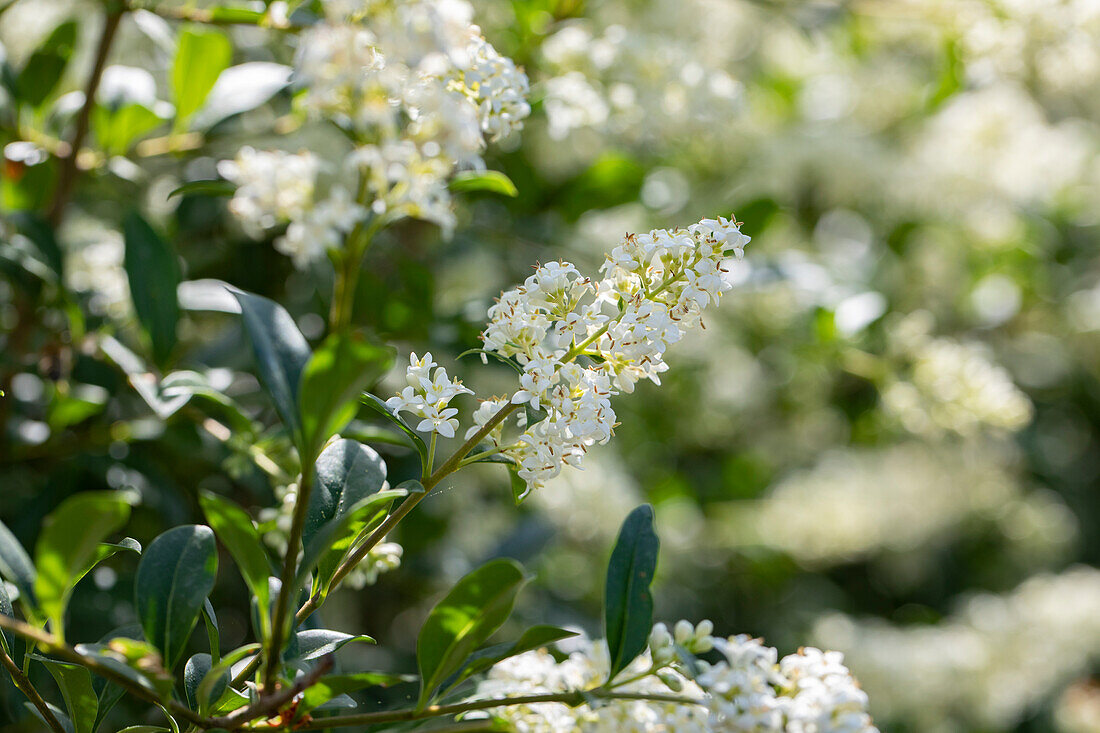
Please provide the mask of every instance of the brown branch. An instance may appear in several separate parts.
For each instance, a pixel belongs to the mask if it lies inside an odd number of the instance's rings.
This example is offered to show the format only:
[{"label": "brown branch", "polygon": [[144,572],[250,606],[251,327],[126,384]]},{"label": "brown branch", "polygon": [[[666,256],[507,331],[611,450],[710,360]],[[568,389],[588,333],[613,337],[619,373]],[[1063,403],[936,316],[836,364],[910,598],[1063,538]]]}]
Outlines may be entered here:
[{"label": "brown branch", "polygon": [[221,728],[232,730],[240,728],[250,721],[270,718],[302,692],[316,684],[321,677],[334,667],[334,657],[331,653],[326,655],[305,675],[296,680],[294,684],[283,688],[270,695],[262,696],[252,705],[234,712],[227,716],[211,719],[209,727]]},{"label": "brown branch", "polygon": [[9,673],[16,688],[23,693],[39,712],[48,725],[54,733],[65,733],[65,729],[58,720],[49,706],[26,676],[6,652],[3,648],[0,648],[0,665]]},{"label": "brown branch", "polygon": [[123,14],[125,10],[116,10],[107,14],[101,34],[91,74],[85,86],[83,104],[78,113],[75,130],[68,155],[61,159],[57,183],[48,214],[48,219],[51,225],[56,228],[60,222],[73,191],[78,174],[77,159],[89,129],[91,113],[95,103],[95,98],[110,49]]}]

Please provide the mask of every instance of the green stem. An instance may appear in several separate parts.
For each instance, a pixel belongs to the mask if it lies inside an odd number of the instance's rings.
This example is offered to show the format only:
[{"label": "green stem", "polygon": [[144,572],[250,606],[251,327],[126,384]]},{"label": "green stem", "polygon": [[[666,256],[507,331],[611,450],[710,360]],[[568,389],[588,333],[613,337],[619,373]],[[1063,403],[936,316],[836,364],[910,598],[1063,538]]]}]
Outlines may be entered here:
[{"label": "green stem", "polygon": [[48,705],[38,692],[29,679],[1,646],[0,648],[0,664],[9,674],[15,687],[24,694],[39,712],[50,728],[55,733],[65,733],[65,730]]},{"label": "green stem", "polygon": [[438,434],[433,432],[430,438],[426,464],[423,470],[423,474],[422,479],[426,479],[432,472],[434,466]]},{"label": "green stem", "polygon": [[313,730],[417,720],[516,705],[528,705],[546,703],[560,703],[575,707],[584,704],[589,698],[639,700],[689,705],[700,705],[703,701],[693,698],[655,693],[618,693],[603,689],[584,691],[577,690],[558,693],[546,693],[479,700],[447,705],[434,705],[421,710],[409,709],[355,714],[323,718],[296,726],[295,730]]},{"label": "green stem", "polygon": [[297,571],[297,563],[313,479],[315,457],[311,457],[303,464],[300,484],[295,500],[293,515],[281,577],[281,586],[277,596],[272,621],[270,642],[264,657],[265,663],[264,686],[265,690],[272,690],[280,666],[279,662],[289,613],[290,598],[296,594],[295,576]]}]

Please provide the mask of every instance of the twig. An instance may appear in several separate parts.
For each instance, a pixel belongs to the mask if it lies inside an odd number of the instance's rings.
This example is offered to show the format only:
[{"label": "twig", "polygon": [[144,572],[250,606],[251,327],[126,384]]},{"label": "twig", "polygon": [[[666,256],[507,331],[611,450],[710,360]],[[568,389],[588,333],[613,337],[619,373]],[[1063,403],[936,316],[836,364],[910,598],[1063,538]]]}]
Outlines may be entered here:
[{"label": "twig", "polygon": [[59,640],[51,634],[11,617],[0,615],[0,628],[8,630],[36,643],[46,652],[52,654],[62,660],[83,666],[100,676],[123,687],[136,696],[149,702],[164,706],[177,716],[202,727],[212,727],[207,719],[200,716],[174,700],[163,700],[152,691],[135,682],[125,675],[89,656],[82,654]]},{"label": "twig", "polygon": [[65,733],[65,730],[48,705],[35,688],[28,678],[4,650],[0,647],[0,665],[9,673],[16,688],[23,693],[39,712],[54,733]]},{"label": "twig", "polygon": [[91,74],[84,88],[84,102],[77,115],[75,130],[68,155],[61,159],[56,188],[48,214],[48,220],[55,229],[60,222],[73,190],[78,173],[77,158],[82,147],[89,128],[91,113],[95,103],[95,98],[110,49],[124,11],[118,10],[108,13],[101,34]]},{"label": "twig", "polygon": [[430,706],[420,711],[414,708],[392,711],[382,711],[329,717],[307,722],[296,726],[296,730],[313,730],[418,720],[462,713],[516,705],[527,705],[547,703],[560,703],[575,707],[584,704],[589,698],[639,700],[688,705],[700,705],[703,701],[694,698],[655,693],[621,693],[600,689],[584,691],[570,691],[558,693],[548,693],[478,700],[455,704]]},{"label": "twig", "polygon": [[242,727],[250,721],[258,719],[267,719],[277,712],[285,705],[307,689],[316,684],[321,677],[334,667],[334,656],[330,653],[321,658],[317,665],[312,668],[308,674],[302,676],[292,685],[279,690],[270,695],[262,696],[252,705],[241,709],[225,717],[213,718],[210,722],[210,727],[232,730]]}]

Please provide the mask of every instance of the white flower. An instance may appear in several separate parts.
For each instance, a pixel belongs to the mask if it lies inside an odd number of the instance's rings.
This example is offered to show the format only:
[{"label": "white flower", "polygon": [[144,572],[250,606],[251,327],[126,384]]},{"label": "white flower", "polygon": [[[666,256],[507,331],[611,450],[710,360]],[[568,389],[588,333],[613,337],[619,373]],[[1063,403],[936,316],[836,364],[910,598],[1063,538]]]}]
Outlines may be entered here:
[{"label": "white flower", "polygon": [[396,413],[407,412],[421,418],[415,429],[422,432],[435,432],[447,438],[453,438],[459,425],[457,408],[449,407],[449,402],[460,394],[474,394],[457,379],[452,381],[444,368],[437,367],[429,352],[422,359],[412,352],[406,374],[407,386],[386,401],[386,405]]}]

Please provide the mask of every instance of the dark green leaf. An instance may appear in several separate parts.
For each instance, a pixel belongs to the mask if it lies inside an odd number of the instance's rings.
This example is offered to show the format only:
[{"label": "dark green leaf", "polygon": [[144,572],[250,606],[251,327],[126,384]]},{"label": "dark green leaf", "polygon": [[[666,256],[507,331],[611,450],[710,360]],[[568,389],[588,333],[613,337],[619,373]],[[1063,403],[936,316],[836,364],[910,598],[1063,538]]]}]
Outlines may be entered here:
[{"label": "dark green leaf", "polygon": [[101,541],[124,525],[129,516],[134,497],[127,492],[83,492],[68,498],[48,516],[37,541],[35,554],[37,573],[34,590],[39,609],[56,633],[63,638],[65,609],[75,583],[102,557]]},{"label": "dark green leaf", "polygon": [[[146,641],[116,635],[105,643],[89,644],[77,644],[74,649],[81,654],[90,657],[136,684],[164,699],[170,695],[174,681],[166,670],[160,668],[160,652]],[[117,700],[108,691],[110,684],[102,690],[101,698],[113,705]]]},{"label": "dark green leaf", "polygon": [[[75,733],[73,725],[67,714],[58,707],[47,701],[46,704],[55,717],[62,726],[66,733]],[[35,718],[39,720],[44,729],[51,729],[51,727],[42,716],[40,712],[34,705],[29,702],[25,702],[24,706]]]},{"label": "dark green leaf", "polygon": [[310,629],[297,632],[297,652],[290,661],[308,661],[316,659],[338,650],[349,643],[356,642],[376,643],[373,638],[363,635],[354,635],[336,631],[323,629]]},{"label": "dark green leaf", "polygon": [[[0,581],[0,614],[14,619],[14,611],[4,583]],[[10,657],[12,653],[12,643],[13,639],[9,632],[4,631],[0,631],[0,646]]]},{"label": "dark green leaf", "polygon": [[31,657],[42,663],[48,670],[61,690],[68,714],[76,733],[93,733],[93,726],[97,717],[98,699],[92,685],[92,675],[85,667],[74,664],[52,660],[38,655],[31,655]]},{"label": "dark green leaf", "polygon": [[403,431],[411,440],[420,457],[422,467],[427,465],[427,447],[420,435],[409,426],[405,421],[386,405],[384,401],[370,393],[364,393],[362,397],[363,403],[383,416]]},{"label": "dark green leaf", "polygon": [[458,172],[451,180],[449,187],[454,192],[484,191],[514,197],[518,195],[518,191],[514,183],[503,173],[493,170],[486,170],[480,171],[473,170]]},{"label": "dark green leaf", "polygon": [[510,485],[514,502],[518,507],[531,493],[531,488],[524,479],[519,476],[515,466],[510,466],[509,473]]},{"label": "dark green leaf", "polygon": [[212,661],[215,664],[220,661],[220,631],[218,621],[213,607],[208,598],[204,603],[202,612],[202,616],[207,633],[208,646]]},{"label": "dark green leaf", "polygon": [[285,425],[296,439],[301,436],[301,425],[298,412],[298,392],[302,374],[311,354],[308,344],[291,317],[281,306],[267,298],[235,290],[234,294],[241,306],[245,333],[251,344],[260,380],[270,396]]},{"label": "dark green leaf", "polygon": [[471,655],[464,666],[454,675],[442,684],[444,691],[448,691],[473,675],[483,672],[503,660],[540,648],[557,641],[578,635],[575,632],[548,625],[537,625],[526,630],[516,642],[511,644],[502,644],[480,650]]},{"label": "dark green leaf", "polygon": [[232,58],[232,46],[228,38],[218,30],[189,25],[183,29],[180,35],[171,73],[171,85],[176,105],[176,120],[174,128],[177,132],[185,129],[190,118],[202,105],[221,72],[230,65]]},{"label": "dark green leaf", "polygon": [[210,691],[210,697],[200,700],[198,695],[200,686],[215,665],[210,654],[200,653],[191,657],[187,662],[184,669],[184,686],[185,696],[188,706],[195,711],[204,714],[209,705],[209,699],[219,699],[229,685],[230,679],[228,669],[216,677]]},{"label": "dark green leaf", "polygon": [[215,582],[217,567],[217,554],[214,533],[209,527],[198,525],[185,525],[168,530],[157,537],[146,550],[139,565],[135,582],[135,606],[147,640],[160,650],[169,669],[173,669],[182,655],[203,606]]},{"label": "dark green leaf", "polygon": [[299,707],[299,712],[304,713],[317,708],[335,697],[358,691],[370,687],[387,687],[399,683],[415,681],[416,677],[408,675],[399,675],[375,672],[364,672],[355,674],[341,675],[333,675],[322,677],[316,684],[305,691]]},{"label": "dark green leaf", "polygon": [[168,195],[168,199],[178,196],[209,196],[213,197],[232,196],[236,190],[236,185],[228,181],[216,179],[198,180],[187,182],[171,191]]},{"label": "dark green leaf", "polygon": [[176,344],[176,329],[179,316],[177,290],[181,277],[179,265],[172,247],[157,234],[143,218],[134,211],[124,219],[123,228],[125,243],[125,267],[136,314],[152,343],[154,358],[162,364]]},{"label": "dark green leaf", "polygon": [[213,692],[220,687],[220,683],[224,676],[228,675],[233,665],[244,658],[258,653],[261,648],[259,644],[254,644],[245,645],[226,653],[218,663],[214,664],[201,681],[196,689],[195,698],[199,703],[200,709],[210,705],[222,696],[214,696]]},{"label": "dark green leaf", "polygon": [[644,650],[652,627],[653,603],[650,588],[657,564],[659,541],[654,529],[654,516],[652,507],[647,504],[638,507],[630,513],[623,524],[610,559],[605,587],[605,631],[610,655],[610,681]]},{"label": "dark green leaf", "polygon": [[358,411],[358,397],[364,388],[379,377],[393,364],[392,349],[371,343],[355,334],[332,334],[315,351],[302,372],[298,398],[302,429],[302,443],[299,448],[305,460],[312,459],[328,439],[348,424]]},{"label": "dark green leaf", "polygon": [[56,28],[33,53],[17,77],[16,84],[19,100],[37,108],[48,98],[58,84],[73,53],[77,36],[77,22],[72,20],[67,20]]},{"label": "dark green leaf", "polygon": [[385,482],[387,470],[385,462],[372,448],[352,440],[340,439],[329,444],[315,462],[315,484],[311,493],[303,533],[303,543],[308,544],[317,530],[327,523],[345,514],[352,506],[381,489]]},{"label": "dark green leaf", "polygon": [[521,565],[512,560],[503,558],[491,561],[462,578],[450,592],[430,612],[419,634],[417,645],[417,658],[421,679],[421,689],[418,701],[418,709],[423,709],[429,702],[440,683],[461,668],[472,653],[501,626],[510,614],[517,594],[526,581]]},{"label": "dark green leaf", "polygon": [[14,585],[18,590],[25,607],[32,608],[37,608],[34,592],[36,573],[33,563],[21,544],[4,524],[0,521],[0,577]]},{"label": "dark green leaf", "polygon": [[[271,565],[261,537],[247,512],[227,499],[204,490],[198,499],[209,524],[235,561],[238,569],[252,594],[257,598],[263,609],[269,605],[269,593],[268,579],[271,575]],[[268,637],[265,624],[261,631],[263,638]],[[261,621],[267,618],[261,613]]]}]

